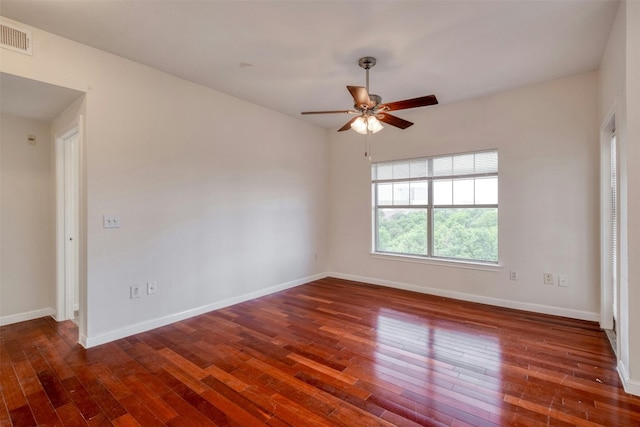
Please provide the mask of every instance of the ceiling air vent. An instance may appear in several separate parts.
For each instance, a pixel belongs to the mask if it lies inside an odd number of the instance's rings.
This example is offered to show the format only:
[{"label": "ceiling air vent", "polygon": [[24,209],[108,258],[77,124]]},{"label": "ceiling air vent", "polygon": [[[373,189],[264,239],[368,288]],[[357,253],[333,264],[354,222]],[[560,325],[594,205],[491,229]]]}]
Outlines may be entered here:
[{"label": "ceiling air vent", "polygon": [[29,55],[32,55],[32,38],[31,31],[19,27],[3,19],[0,19],[0,47],[4,48]]}]

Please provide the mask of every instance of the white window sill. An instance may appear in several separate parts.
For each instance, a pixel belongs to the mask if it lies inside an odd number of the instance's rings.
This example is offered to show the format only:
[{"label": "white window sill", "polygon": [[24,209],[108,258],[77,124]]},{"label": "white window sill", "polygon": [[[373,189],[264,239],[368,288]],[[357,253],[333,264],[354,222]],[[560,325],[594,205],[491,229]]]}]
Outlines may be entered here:
[{"label": "white window sill", "polygon": [[435,265],[456,268],[470,269],[486,271],[493,271],[497,272],[503,270],[502,266],[498,264],[478,262],[432,258],[428,258],[408,255],[392,254],[372,252],[371,257],[375,259],[423,264]]}]

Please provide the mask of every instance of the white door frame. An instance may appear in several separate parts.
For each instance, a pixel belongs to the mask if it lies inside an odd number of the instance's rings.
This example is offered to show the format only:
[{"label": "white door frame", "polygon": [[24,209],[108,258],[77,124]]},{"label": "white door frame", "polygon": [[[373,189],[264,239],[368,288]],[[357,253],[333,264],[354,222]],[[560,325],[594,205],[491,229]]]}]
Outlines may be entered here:
[{"label": "white door frame", "polygon": [[[56,214],[56,321],[74,319],[74,300],[80,286],[76,286],[80,279],[80,259],[79,255],[80,235],[79,231],[80,217],[79,201],[80,177],[80,149],[83,139],[82,128],[82,116],[78,116],[67,128],[55,136]],[[64,141],[77,134],[76,143],[71,146]],[[64,190],[69,187],[73,188],[70,193]]]}]

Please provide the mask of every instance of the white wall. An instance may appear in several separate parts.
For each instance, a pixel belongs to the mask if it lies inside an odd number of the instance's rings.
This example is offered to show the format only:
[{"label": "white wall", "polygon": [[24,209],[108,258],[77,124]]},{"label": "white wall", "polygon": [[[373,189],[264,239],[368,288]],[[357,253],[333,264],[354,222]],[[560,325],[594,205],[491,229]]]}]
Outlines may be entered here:
[{"label": "white wall", "polygon": [[[363,157],[363,137],[353,132],[334,133],[331,142],[331,159],[330,268],[339,275],[422,291],[509,306],[596,320],[599,309],[599,238],[598,211],[599,159],[596,73],[589,73],[458,103],[397,113],[416,124],[403,131],[388,127],[373,136],[373,161],[436,155],[497,148],[499,153],[499,255],[501,268],[488,271],[444,265],[405,262],[371,257],[370,163]],[[569,274],[569,288],[543,285],[543,272]],[[518,271],[519,281],[509,281],[510,269]]]},{"label": "white wall", "polygon": [[[623,1],[619,7],[616,19],[608,40],[607,46],[600,63],[598,79],[599,87],[599,94],[598,98],[599,106],[599,119],[604,120],[611,108],[616,106],[620,108],[626,103],[626,83],[625,79],[626,69],[626,5]],[[623,111],[619,111],[617,116],[621,116]],[[618,122],[622,117],[617,117]]]},{"label": "white wall", "polygon": [[[52,148],[49,123],[7,115],[0,115],[0,204],[1,208],[0,225],[0,324],[9,323],[52,314],[55,306],[55,271],[53,199],[53,185],[51,179],[51,156]],[[36,145],[29,145],[27,135],[36,135]]]},{"label": "white wall", "polygon": [[640,254],[640,175],[640,93],[640,2],[622,2],[601,63],[599,75],[599,121],[604,122],[612,109],[615,113],[618,141],[620,200],[619,255],[620,265],[620,310],[618,322],[619,370],[627,391],[640,395],[640,309],[640,266],[637,261]]},{"label": "white wall", "polygon": [[[87,307],[86,342],[91,345],[166,323],[226,303],[297,283],[326,270],[328,158],[326,131],[297,120],[80,44],[34,29],[34,57],[2,51],[1,71],[86,92],[85,160],[84,195],[86,202],[86,289]],[[157,280],[158,294],[129,300],[129,285]],[[103,214],[120,215],[120,229],[102,229]]]}]

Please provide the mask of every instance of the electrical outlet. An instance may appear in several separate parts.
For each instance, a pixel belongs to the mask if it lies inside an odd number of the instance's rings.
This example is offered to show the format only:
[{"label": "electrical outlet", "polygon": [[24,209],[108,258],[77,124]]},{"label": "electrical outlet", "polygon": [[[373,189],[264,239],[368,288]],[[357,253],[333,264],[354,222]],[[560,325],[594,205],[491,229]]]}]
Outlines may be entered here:
[{"label": "electrical outlet", "polygon": [[516,281],[517,279],[518,281],[518,272],[513,270],[511,270],[510,273],[510,280]]},{"label": "electrical outlet", "polygon": [[547,285],[553,285],[555,284],[555,280],[554,275],[553,273],[544,273],[543,276],[544,284]]},{"label": "electrical outlet", "polygon": [[140,298],[141,296],[141,294],[140,285],[136,284],[131,286],[130,287],[130,297],[131,299]]},{"label": "electrical outlet", "polygon": [[120,217],[117,215],[103,215],[103,228],[120,228]]},{"label": "electrical outlet", "polygon": [[558,286],[563,287],[568,287],[569,283],[568,275],[565,275],[562,274],[558,275]]},{"label": "electrical outlet", "polygon": [[157,291],[157,285],[156,281],[151,281],[147,282],[147,293],[148,295],[155,294]]}]

